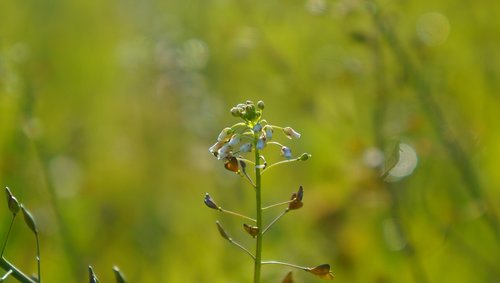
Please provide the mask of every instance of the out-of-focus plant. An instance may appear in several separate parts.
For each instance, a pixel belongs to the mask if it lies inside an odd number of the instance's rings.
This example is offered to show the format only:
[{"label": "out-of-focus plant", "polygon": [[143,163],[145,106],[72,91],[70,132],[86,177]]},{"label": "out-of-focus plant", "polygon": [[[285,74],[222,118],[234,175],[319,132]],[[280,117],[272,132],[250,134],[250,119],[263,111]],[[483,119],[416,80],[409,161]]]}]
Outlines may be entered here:
[{"label": "out-of-focus plant", "polygon": [[[290,139],[298,139],[302,135],[290,127],[282,127],[271,124],[262,118],[264,107],[264,101],[258,101],[256,105],[251,101],[239,104],[232,108],[230,112],[235,117],[240,118],[244,121],[223,129],[219,135],[216,142],[209,150],[217,159],[222,161],[226,169],[239,175],[250,184],[255,193],[255,218],[225,209],[218,205],[207,192],[204,201],[207,207],[228,214],[234,215],[252,223],[250,224],[244,223],[243,228],[251,237],[255,238],[255,252],[253,253],[245,247],[231,238],[219,221],[216,221],[217,229],[222,237],[248,254],[254,260],[254,268],[253,283],[260,282],[262,265],[276,264],[303,270],[324,279],[333,279],[334,277],[329,264],[323,264],[313,267],[305,267],[285,262],[262,259],[263,239],[266,232],[282,217],[290,211],[300,209],[303,205],[303,197],[304,191],[302,186],[294,193],[289,200],[263,207],[262,202],[262,175],[273,167],[291,162],[307,160],[312,156],[306,152],[294,158],[290,148],[274,140],[274,132],[280,132]],[[268,164],[262,152],[269,147],[277,147],[283,159],[272,164]],[[273,220],[266,225],[263,221],[263,210],[281,206],[287,207]],[[292,276],[289,272],[283,282],[293,282]],[[248,159],[244,155],[253,152],[253,158]],[[249,164],[252,169],[247,171]],[[254,174],[251,177],[250,171]]]},{"label": "out-of-focus plant", "polygon": [[[40,257],[39,234],[35,220],[33,216],[17,199],[12,193],[10,189],[6,186],[5,190],[8,208],[12,214],[12,218],[0,255],[0,267],[7,272],[0,278],[0,282],[2,282],[10,276],[17,280],[18,282],[27,283],[41,283],[41,262]],[[4,256],[5,249],[16,217],[20,211],[23,215],[24,221],[28,228],[34,233],[36,240],[36,251],[37,271],[37,275],[29,276],[27,275],[13,264],[8,261]],[[124,283],[126,282],[123,275],[116,265],[113,269],[115,276],[115,281],[118,283]],[[91,266],[89,266],[89,283],[98,283],[99,281]]]}]

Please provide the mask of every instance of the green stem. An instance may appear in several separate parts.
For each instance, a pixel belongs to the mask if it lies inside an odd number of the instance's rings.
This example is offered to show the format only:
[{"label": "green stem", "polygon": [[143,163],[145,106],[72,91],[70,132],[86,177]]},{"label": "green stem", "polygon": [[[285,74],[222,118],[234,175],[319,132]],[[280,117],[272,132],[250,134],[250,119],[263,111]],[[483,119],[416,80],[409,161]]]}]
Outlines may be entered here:
[{"label": "green stem", "polygon": [[13,214],[13,217],[9,227],[9,229],[4,243],[2,249],[0,256],[1,257],[2,257],[5,250],[8,239],[14,222],[16,215],[17,214]]},{"label": "green stem", "polygon": [[20,282],[25,283],[36,283],[36,281],[32,280],[32,279],[17,268],[3,257],[0,257],[0,267],[7,271],[12,271],[10,275],[16,279]]},{"label": "green stem", "polygon": [[38,232],[36,235],[35,233],[36,239],[37,257],[36,256],[37,264],[38,278],[38,282],[40,283],[42,282],[41,279],[40,256],[40,250],[39,239]]},{"label": "green stem", "polygon": [[[256,237],[256,246],[254,270],[254,283],[260,283],[261,269],[262,244],[263,231],[262,230],[262,216],[261,193],[261,180],[260,157],[259,149],[255,149],[255,182],[256,204],[256,224],[259,228],[259,232]],[[254,140],[257,141],[257,138]]]}]

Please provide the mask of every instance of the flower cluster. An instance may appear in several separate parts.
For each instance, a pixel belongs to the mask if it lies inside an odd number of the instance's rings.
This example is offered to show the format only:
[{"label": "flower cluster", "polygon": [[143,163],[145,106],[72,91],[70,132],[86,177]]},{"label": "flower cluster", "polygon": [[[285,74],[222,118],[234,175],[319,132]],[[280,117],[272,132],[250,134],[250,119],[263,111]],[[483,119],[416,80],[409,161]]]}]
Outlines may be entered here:
[{"label": "flower cluster", "polygon": [[[305,161],[311,156],[306,153],[297,158],[292,160],[292,151],[289,147],[285,146],[280,143],[273,140],[273,136],[275,132],[282,132],[288,139],[298,139],[302,135],[290,127],[282,127],[270,124],[265,120],[261,119],[264,108],[264,101],[258,101],[256,105],[251,101],[246,101],[231,108],[231,114],[244,120],[241,122],[237,123],[232,126],[224,128],[218,136],[217,142],[208,149],[217,159],[224,161],[226,169],[236,172],[239,172],[241,166],[245,166],[244,161],[240,156],[243,154],[251,152],[254,150],[263,150],[266,146],[271,144],[279,147],[281,156],[287,160],[298,161]],[[264,162],[264,166],[268,165]]]}]

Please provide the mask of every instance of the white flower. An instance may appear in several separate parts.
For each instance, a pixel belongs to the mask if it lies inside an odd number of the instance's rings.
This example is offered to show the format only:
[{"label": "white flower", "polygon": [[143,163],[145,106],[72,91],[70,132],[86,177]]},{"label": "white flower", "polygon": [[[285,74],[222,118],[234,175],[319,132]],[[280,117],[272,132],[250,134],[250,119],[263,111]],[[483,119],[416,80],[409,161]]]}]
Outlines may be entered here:
[{"label": "white flower", "polygon": [[219,135],[217,140],[220,141],[227,141],[230,137],[231,131],[232,133],[231,128],[227,127],[223,129]]},{"label": "white flower", "polygon": [[219,149],[217,153],[217,157],[219,160],[227,158],[229,156],[231,156],[232,152],[231,153],[232,147],[227,144],[227,143]]},{"label": "white flower", "polygon": [[290,127],[284,127],[283,130],[284,134],[290,139],[294,138],[297,139],[301,137],[301,134],[297,132],[293,129]]}]

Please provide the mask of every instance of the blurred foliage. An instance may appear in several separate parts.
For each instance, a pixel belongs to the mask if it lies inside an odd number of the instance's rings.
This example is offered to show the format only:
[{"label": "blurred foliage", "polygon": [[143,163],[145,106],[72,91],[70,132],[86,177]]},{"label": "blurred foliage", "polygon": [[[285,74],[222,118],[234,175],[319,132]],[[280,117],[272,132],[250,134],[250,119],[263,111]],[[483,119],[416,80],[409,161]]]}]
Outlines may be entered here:
[{"label": "blurred foliage", "polygon": [[[223,125],[234,123],[229,107],[247,99],[266,101],[266,118],[276,124],[289,124],[303,134],[293,150],[312,153],[311,160],[281,168],[264,177],[264,198],[271,203],[289,199],[289,193],[304,185],[304,205],[300,214],[288,215],[265,237],[265,258],[303,263],[320,261],[330,262],[337,281],[348,282],[497,282],[500,277],[500,234],[498,218],[500,203],[500,176],[497,164],[500,157],[500,79],[500,23],[496,18],[500,2],[435,1],[345,0],[257,1],[198,0],[178,1],[80,1],[0,1],[0,185],[10,187],[36,217],[40,235],[43,278],[48,282],[86,282],[88,265],[92,265],[102,282],[113,282],[112,266],[117,264],[131,282],[250,282],[252,264],[246,256],[220,238],[213,221],[221,217],[232,236],[249,245],[251,241],[236,220],[208,211],[202,201],[206,192],[213,193],[225,208],[252,212],[253,198],[249,186],[211,157],[208,150]],[[415,152],[419,162],[412,172],[392,182],[382,182],[379,169],[382,153],[390,153],[399,141]],[[35,270],[33,236],[21,225],[15,225],[5,253],[9,259],[24,270]],[[280,282],[289,271],[283,267],[265,266],[264,282]],[[11,218],[7,206],[0,208],[0,235],[5,235]],[[299,272],[293,274],[295,282],[320,282]]]}]

